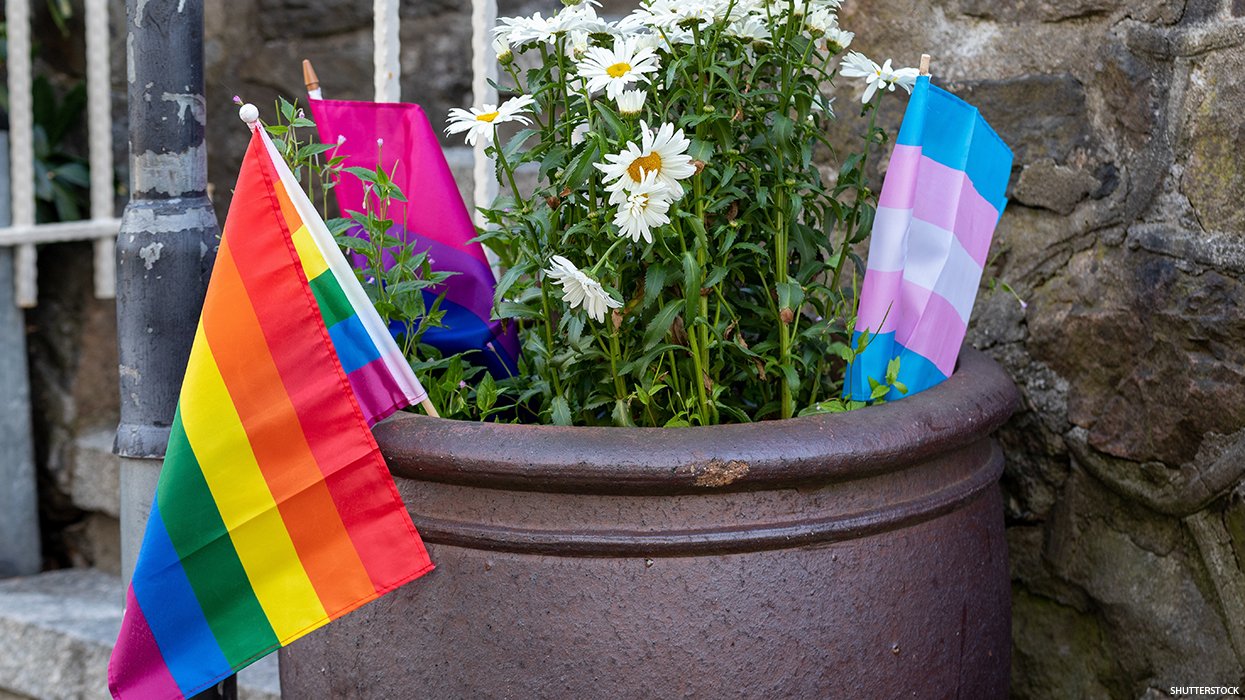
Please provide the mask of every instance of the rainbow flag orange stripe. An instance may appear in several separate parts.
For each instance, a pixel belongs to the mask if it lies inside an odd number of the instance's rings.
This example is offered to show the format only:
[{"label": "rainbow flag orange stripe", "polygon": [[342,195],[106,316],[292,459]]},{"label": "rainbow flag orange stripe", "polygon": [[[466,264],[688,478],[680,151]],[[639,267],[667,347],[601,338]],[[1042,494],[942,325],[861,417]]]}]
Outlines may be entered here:
[{"label": "rainbow flag orange stripe", "polygon": [[243,162],[191,354],[154,503],[130,589],[120,635],[109,666],[109,685],[115,697],[172,698],[192,696],[272,651],[431,570],[429,557],[402,503],[369,428],[376,420],[424,395],[390,337],[373,333],[383,326],[325,228],[261,129],[257,129]]}]

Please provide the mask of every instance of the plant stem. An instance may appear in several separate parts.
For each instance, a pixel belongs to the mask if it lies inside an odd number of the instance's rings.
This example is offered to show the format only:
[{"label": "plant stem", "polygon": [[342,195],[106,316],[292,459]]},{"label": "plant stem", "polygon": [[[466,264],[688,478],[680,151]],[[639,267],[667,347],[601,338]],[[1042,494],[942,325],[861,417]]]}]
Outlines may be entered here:
[{"label": "plant stem", "polygon": [[863,203],[865,189],[864,184],[864,175],[871,144],[873,140],[877,113],[877,103],[875,102],[871,110],[865,145],[859,165],[855,172],[854,184],[856,191],[851,210],[845,223],[845,230],[843,242],[838,252],[840,257],[836,263],[831,285],[832,293],[838,293],[841,273],[845,261],[847,257],[847,248],[854,234],[854,230],[859,219],[859,213]]}]

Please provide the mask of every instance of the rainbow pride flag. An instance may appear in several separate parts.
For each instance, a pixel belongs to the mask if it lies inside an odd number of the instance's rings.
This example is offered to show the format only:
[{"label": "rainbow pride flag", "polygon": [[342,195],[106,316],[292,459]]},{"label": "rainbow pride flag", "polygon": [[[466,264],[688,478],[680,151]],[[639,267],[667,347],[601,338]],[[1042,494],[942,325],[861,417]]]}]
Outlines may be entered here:
[{"label": "rainbow pride flag", "polygon": [[964,339],[994,230],[1006,203],[1005,193],[1013,160],[1012,153],[972,105],[931,84],[928,76],[921,76],[914,87],[889,164],[875,218],[853,340],[854,348],[866,337],[866,345],[849,366],[845,396],[857,400],[870,400],[874,382],[883,383],[889,362],[899,358],[898,382],[906,386],[907,393],[892,388],[886,397],[890,401],[935,386],[951,375]]},{"label": "rainbow pride flag", "polygon": [[116,698],[175,698],[193,696],[274,650],[431,570],[433,566],[398,494],[370,430],[371,424],[400,407],[423,399],[424,393],[323,224],[260,127],[244,158],[188,364],[164,462],[108,674],[110,690]]},{"label": "rainbow pride flag", "polygon": [[[444,291],[442,327],[428,328],[421,340],[447,353],[475,351],[469,358],[487,367],[497,379],[516,375],[519,346],[516,325],[491,318],[496,280],[482,245],[472,240],[477,234],[434,131],[422,108],[415,104],[309,99],[322,143],[340,144],[334,154],[344,156],[343,167],[385,168],[410,202],[390,202],[389,216],[397,223],[389,234],[428,254],[433,270],[455,272],[444,284],[425,291],[425,300],[429,305]],[[333,190],[341,211],[363,211],[364,185],[355,177],[343,177]],[[377,148],[377,138],[383,139],[383,147]]]}]

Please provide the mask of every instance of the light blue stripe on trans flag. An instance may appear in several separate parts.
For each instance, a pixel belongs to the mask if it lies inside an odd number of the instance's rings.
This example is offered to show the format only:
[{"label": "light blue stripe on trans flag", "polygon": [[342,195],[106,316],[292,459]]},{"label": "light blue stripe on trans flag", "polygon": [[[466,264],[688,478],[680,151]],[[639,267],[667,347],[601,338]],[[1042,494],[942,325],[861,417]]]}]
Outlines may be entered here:
[{"label": "light blue stripe on trans flag", "polygon": [[[888,363],[895,357],[899,358],[899,370],[896,381],[906,386],[906,393],[892,388],[884,397],[886,401],[893,401],[925,390],[947,379],[932,361],[895,341],[895,332],[872,335],[866,348],[856,356],[848,369],[847,385],[843,395],[851,400],[868,401],[872,393],[869,377],[880,382],[884,380]],[[859,344],[861,333],[853,333],[853,348]]]},{"label": "light blue stripe on trans flag", "polygon": [[966,172],[975,189],[1001,213],[1007,203],[1005,194],[1013,159],[1012,153],[975,108],[954,95],[932,85],[927,75],[917,79],[897,140],[898,144],[921,147],[923,155],[945,166]]}]

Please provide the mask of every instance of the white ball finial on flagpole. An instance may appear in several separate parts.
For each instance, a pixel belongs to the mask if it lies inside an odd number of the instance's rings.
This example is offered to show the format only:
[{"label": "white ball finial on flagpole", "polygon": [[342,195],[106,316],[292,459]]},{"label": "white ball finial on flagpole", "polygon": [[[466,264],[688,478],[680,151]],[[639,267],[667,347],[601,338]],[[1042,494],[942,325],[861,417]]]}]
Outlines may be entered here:
[{"label": "white ball finial on flagpole", "polygon": [[239,116],[242,121],[253,127],[259,118],[259,110],[254,104],[246,103],[239,108]]}]

